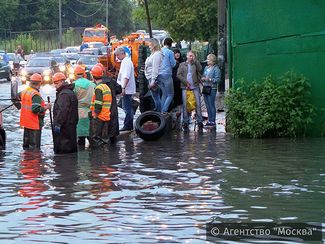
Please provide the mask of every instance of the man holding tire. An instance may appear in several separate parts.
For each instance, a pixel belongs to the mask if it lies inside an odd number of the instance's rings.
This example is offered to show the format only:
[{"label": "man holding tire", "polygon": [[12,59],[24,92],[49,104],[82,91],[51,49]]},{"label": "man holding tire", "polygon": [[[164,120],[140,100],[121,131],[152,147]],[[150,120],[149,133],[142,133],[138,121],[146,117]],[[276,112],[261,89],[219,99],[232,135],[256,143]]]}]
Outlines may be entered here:
[{"label": "man holding tire", "polygon": [[134,113],[132,103],[132,96],[136,93],[136,89],[134,73],[134,67],[130,57],[127,56],[124,48],[123,47],[119,47],[114,52],[116,56],[121,62],[121,64],[118,76],[117,81],[122,87],[122,91],[121,95],[123,96],[122,99],[123,110],[125,111],[126,117],[125,115],[124,125],[122,129],[119,131],[126,131],[133,130],[133,125]]}]

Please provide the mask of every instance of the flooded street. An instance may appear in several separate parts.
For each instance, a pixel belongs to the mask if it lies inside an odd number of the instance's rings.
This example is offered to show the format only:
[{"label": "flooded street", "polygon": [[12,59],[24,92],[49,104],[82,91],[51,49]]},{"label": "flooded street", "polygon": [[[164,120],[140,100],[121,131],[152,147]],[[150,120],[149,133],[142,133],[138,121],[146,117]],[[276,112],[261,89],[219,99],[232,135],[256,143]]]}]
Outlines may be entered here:
[{"label": "flooded street", "polygon": [[[324,222],[325,172],[325,139],[301,139],[294,141],[287,139],[250,140],[242,139],[234,139],[222,133],[203,132],[175,133],[156,142],[146,142],[137,137],[132,137],[104,150],[90,150],[80,151],[76,154],[54,155],[48,114],[46,115],[45,126],[42,132],[42,153],[23,152],[22,147],[22,130],[19,126],[19,111],[12,107],[4,112],[4,127],[7,133],[7,148],[0,153],[0,241],[7,243],[30,243],[35,242],[70,243],[151,243],[159,242],[168,243],[205,243],[205,226],[212,218],[220,222]],[[10,83],[0,83],[0,98],[10,98]],[[1,107],[11,104],[7,101],[0,101]],[[54,93],[50,91],[52,102]]]}]

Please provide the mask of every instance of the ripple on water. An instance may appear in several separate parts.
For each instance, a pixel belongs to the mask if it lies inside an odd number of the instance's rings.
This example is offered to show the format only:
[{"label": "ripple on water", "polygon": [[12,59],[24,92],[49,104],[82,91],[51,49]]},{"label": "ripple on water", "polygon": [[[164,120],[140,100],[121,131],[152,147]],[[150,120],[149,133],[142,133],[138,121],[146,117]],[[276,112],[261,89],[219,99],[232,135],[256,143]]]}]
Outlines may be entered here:
[{"label": "ripple on water", "polygon": [[[173,134],[168,138],[148,143],[136,137],[118,143],[114,146],[102,151],[85,150],[72,155],[54,156],[49,116],[45,116],[45,126],[42,132],[42,153],[37,158],[34,154],[29,159],[21,150],[22,130],[18,125],[19,115],[16,109],[8,109],[5,115],[4,124],[8,137],[8,149],[0,153],[0,207],[1,239],[6,243],[35,243],[39,242],[78,243],[152,243],[156,242],[173,243],[205,243],[205,224],[213,219],[222,222],[248,222],[309,221],[319,222],[324,191],[322,180],[325,175],[322,165],[325,161],[324,148],[324,140],[316,139],[292,140],[256,140],[236,139],[222,135],[203,132],[203,136],[193,131],[186,135],[182,132]],[[9,84],[0,84],[0,91],[9,91]],[[0,98],[6,98],[9,93],[1,92]],[[30,163],[33,158],[38,159],[37,163]],[[50,94],[54,101],[55,94]]]}]

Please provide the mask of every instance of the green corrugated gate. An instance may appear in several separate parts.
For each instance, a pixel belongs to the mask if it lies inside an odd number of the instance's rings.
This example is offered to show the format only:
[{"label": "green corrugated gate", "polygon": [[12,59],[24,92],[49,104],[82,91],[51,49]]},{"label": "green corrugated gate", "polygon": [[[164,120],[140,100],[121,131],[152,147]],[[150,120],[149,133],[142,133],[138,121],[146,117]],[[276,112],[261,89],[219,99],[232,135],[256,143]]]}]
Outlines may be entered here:
[{"label": "green corrugated gate", "polygon": [[229,77],[232,78],[233,85],[236,85],[236,80],[243,78],[247,80],[259,79],[264,77],[268,74],[279,76],[290,70],[304,74],[309,80],[312,87],[312,100],[318,109],[316,123],[309,135],[317,136],[321,134],[321,127],[325,122],[325,100],[325,0],[228,0],[227,4],[228,14],[229,47],[228,51],[229,55]]}]

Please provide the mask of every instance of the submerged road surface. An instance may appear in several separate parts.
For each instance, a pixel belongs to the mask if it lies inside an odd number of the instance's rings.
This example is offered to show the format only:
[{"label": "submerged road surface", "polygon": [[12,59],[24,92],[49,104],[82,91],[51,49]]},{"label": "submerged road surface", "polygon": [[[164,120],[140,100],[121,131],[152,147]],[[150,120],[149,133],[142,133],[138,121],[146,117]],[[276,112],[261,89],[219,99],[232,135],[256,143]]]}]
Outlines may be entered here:
[{"label": "submerged road surface", "polygon": [[[136,137],[130,137],[102,150],[86,150],[67,155],[54,156],[48,114],[42,136],[42,153],[23,152],[22,147],[22,131],[19,127],[19,112],[13,107],[4,112],[4,126],[7,132],[7,149],[0,152],[0,243],[135,243],[205,243],[205,226],[212,218],[221,223],[245,222],[249,223],[268,222],[324,222],[324,201],[325,189],[324,185],[325,139],[285,140],[237,140],[218,132],[189,133],[177,132],[156,142],[146,142]],[[10,97],[9,83],[0,84],[0,98]],[[1,101],[0,107],[10,103]]]}]

